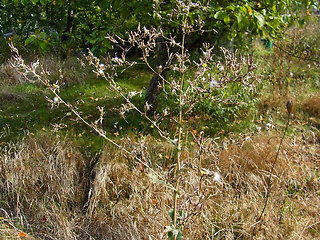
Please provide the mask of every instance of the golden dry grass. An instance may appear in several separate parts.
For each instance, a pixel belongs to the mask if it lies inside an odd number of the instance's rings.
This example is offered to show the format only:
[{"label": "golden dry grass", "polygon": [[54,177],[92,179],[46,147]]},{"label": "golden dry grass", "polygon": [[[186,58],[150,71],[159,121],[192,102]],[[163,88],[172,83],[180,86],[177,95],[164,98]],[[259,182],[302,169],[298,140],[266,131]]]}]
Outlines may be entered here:
[{"label": "golden dry grass", "polygon": [[15,70],[13,69],[9,63],[5,63],[7,64],[1,64],[0,67],[0,86],[7,85],[15,85],[20,84],[25,81],[21,75]]},{"label": "golden dry grass", "polygon": [[35,225],[38,231],[50,232],[54,231],[59,238],[72,239],[67,230],[73,219],[73,213],[82,210],[78,208],[86,200],[82,193],[85,188],[85,183],[86,179],[81,179],[84,175],[84,157],[74,148],[69,146],[58,139],[52,139],[45,137],[35,140],[31,138],[24,141],[19,144],[5,147],[2,151],[0,159],[1,191],[1,195],[2,203],[6,203],[4,207],[10,206],[10,212],[17,217],[22,216],[28,216],[28,222],[24,222],[26,228]]},{"label": "golden dry grass", "polygon": [[[168,239],[164,227],[170,225],[169,210],[172,206],[173,193],[171,189],[162,184],[155,182],[146,175],[146,170],[121,153],[121,150],[107,146],[92,169],[92,159],[85,158],[76,147],[58,138],[43,137],[39,139],[27,139],[17,144],[3,149],[0,155],[1,198],[5,203],[2,207],[15,216],[24,219],[21,230],[32,233],[40,239],[46,239],[50,236],[55,239]],[[206,144],[201,156],[202,166],[212,172],[219,172],[222,177],[220,181],[215,181],[212,176],[200,174],[199,168],[199,156],[196,152],[196,143],[184,151],[183,170],[180,175],[180,183],[178,209],[185,214],[178,219],[185,239],[315,239],[320,237],[320,224],[319,214],[320,204],[319,191],[320,187],[319,172],[320,147],[315,143],[304,141],[301,136],[286,137],[278,159],[272,179],[272,192],[264,215],[260,223],[255,222],[263,207],[268,175],[280,141],[279,134],[273,133],[266,133],[252,137],[248,136],[236,141],[218,144],[210,139],[206,139]],[[175,154],[172,147],[148,137],[133,143],[123,140],[128,148],[143,156],[145,161],[153,165],[158,172],[174,183],[175,179],[171,179],[171,165],[165,166],[160,157]]]},{"label": "golden dry grass", "polygon": [[314,96],[310,97],[304,101],[303,106],[304,111],[307,112],[312,115],[318,118],[319,118],[320,114],[320,97],[318,96]]},{"label": "golden dry grass", "polygon": [[[87,67],[86,71],[82,68],[84,63],[80,59],[75,57],[71,57],[65,60],[61,60],[55,56],[47,56],[47,57],[39,59],[40,63],[46,66],[46,70],[50,72],[50,79],[54,79],[54,81],[58,80],[59,84],[64,85],[64,84],[68,85],[78,83],[84,83],[89,77],[91,73],[91,69]],[[32,77],[28,75],[28,79],[23,76],[18,72],[14,69],[12,67],[10,63],[7,62],[0,65],[0,86],[17,85],[22,84],[28,82],[32,82]],[[31,57],[28,58],[32,59]]]}]

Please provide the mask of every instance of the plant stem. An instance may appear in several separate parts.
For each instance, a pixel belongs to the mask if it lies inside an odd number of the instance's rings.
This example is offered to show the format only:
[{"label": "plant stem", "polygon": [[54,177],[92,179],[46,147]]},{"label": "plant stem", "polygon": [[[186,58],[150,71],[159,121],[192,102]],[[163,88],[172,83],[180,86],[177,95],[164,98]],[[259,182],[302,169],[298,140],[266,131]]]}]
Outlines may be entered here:
[{"label": "plant stem", "polygon": [[174,210],[173,217],[173,225],[176,226],[177,216],[177,205],[178,197],[179,179],[179,175],[181,167],[181,148],[182,128],[182,120],[183,94],[184,74],[184,70],[185,66],[184,61],[184,55],[185,47],[184,49],[185,39],[185,33],[183,33],[182,38],[181,59],[181,70],[182,72],[180,80],[179,105],[179,109],[178,130],[178,134],[177,151],[178,149],[177,158],[177,163],[175,172],[176,182],[174,193],[174,201],[173,212]]},{"label": "plant stem", "polygon": [[[58,93],[58,91],[55,86],[52,85],[46,77],[41,75],[36,72],[36,67],[29,66],[25,65],[21,55],[19,55],[18,50],[14,51],[14,48],[12,44],[11,50],[14,55],[14,62],[12,62],[12,66],[17,69],[22,74],[26,77],[28,73],[32,73],[33,77],[43,84],[49,91],[51,91],[61,104],[65,105],[72,113],[76,115],[79,120],[92,129],[100,136],[127,154],[136,161],[145,167],[154,175],[158,178],[166,182],[165,186],[175,190],[173,185],[169,184],[163,176],[153,169],[141,159],[133,154],[124,147],[117,143],[107,136],[105,131],[101,129],[95,124],[91,123],[84,119],[78,110],[70,103],[63,100]],[[160,134],[169,141],[170,141],[161,130],[157,124],[146,116],[146,117],[158,130]],[[128,102],[130,101],[126,98],[120,91],[117,92]],[[137,107],[133,105],[138,112],[142,114]],[[18,67],[22,68],[19,70]]]},{"label": "plant stem", "polygon": [[269,197],[271,193],[271,181],[272,175],[276,162],[278,158],[279,153],[288,127],[290,120],[290,113],[288,113],[288,118],[286,126],[282,137],[279,145],[278,148],[275,158],[272,165],[268,179],[267,186],[267,191],[264,206],[261,212],[257,220],[258,223],[260,221],[265,211],[268,201]]}]

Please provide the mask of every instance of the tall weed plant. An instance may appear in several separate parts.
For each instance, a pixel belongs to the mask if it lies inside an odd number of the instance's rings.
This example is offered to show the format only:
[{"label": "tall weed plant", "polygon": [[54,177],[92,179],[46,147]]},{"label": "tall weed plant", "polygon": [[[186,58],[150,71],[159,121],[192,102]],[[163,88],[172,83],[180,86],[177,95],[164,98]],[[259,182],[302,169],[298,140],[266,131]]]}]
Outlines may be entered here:
[{"label": "tall weed plant", "polygon": [[[124,47],[120,56],[97,58],[90,51],[86,57],[89,65],[94,67],[94,71],[97,76],[106,80],[107,86],[125,101],[118,110],[123,118],[126,119],[126,114],[131,111],[137,111],[157,131],[160,137],[174,148],[174,159],[171,170],[168,175],[161,171],[161,166],[156,168],[147,160],[148,153],[144,141],[140,140],[138,149],[132,149],[126,145],[122,145],[108,135],[103,128],[104,119],[106,118],[103,105],[98,107],[99,117],[95,121],[89,122],[87,117],[82,115],[79,109],[60,96],[61,84],[58,79],[53,80],[49,77],[51,73],[37,61],[28,66],[14,46],[10,45],[13,56],[11,62],[12,66],[24,76],[42,84],[53,94],[47,99],[53,108],[63,104],[75,115],[77,119],[89,127],[108,142],[120,149],[122,153],[132,159],[135,163],[136,168],[155,182],[171,192],[171,200],[168,205],[167,213],[170,220],[165,229],[170,239],[181,239],[193,216],[201,212],[201,208],[214,192],[206,190],[209,184],[218,184],[221,180],[221,174],[218,167],[210,169],[204,168],[202,154],[205,148],[205,137],[203,132],[194,132],[193,137],[197,144],[198,149],[196,158],[197,164],[192,168],[198,177],[192,180],[193,187],[186,180],[185,174],[190,164],[186,155],[188,150],[184,141],[186,135],[185,121],[196,105],[203,101],[210,101],[214,103],[228,103],[237,99],[237,89],[233,94],[225,90],[232,86],[238,86],[242,93],[255,91],[256,69],[253,57],[249,55],[243,56],[238,51],[232,52],[222,47],[223,59],[218,62],[213,54],[213,46],[205,42],[200,50],[201,54],[198,60],[191,61],[190,57],[191,53],[186,47],[186,37],[195,32],[203,33],[209,30],[203,29],[201,18],[191,22],[189,17],[190,13],[198,10],[206,11],[205,7],[198,3],[187,1],[177,1],[177,5],[168,16],[163,16],[156,11],[156,16],[163,22],[174,22],[180,26],[181,35],[165,34],[161,27],[148,29],[140,25],[135,32],[127,32],[127,38],[111,35],[106,36],[112,43]],[[137,63],[126,58],[126,54],[129,50],[128,45],[140,49],[142,56],[142,60],[151,71],[161,79],[157,87],[162,90],[164,95],[176,99],[176,112],[172,115],[170,106],[165,107],[161,112],[149,113],[153,106],[146,102],[143,107],[135,105],[132,100],[134,96],[140,95],[142,91],[133,91],[129,92],[119,86],[117,79],[119,71],[124,71]],[[98,162],[96,166],[96,181],[90,190],[88,211],[93,218],[98,214],[96,207],[100,199],[95,197],[98,192],[102,190],[100,183],[115,182],[105,178],[111,170],[105,168]],[[153,67],[150,60],[159,46],[159,39],[164,39],[166,47],[167,60],[164,65]],[[170,132],[159,125],[162,118],[169,118],[174,124],[174,131]],[[115,187],[131,188],[126,183],[122,184],[121,171],[117,177]],[[175,78],[166,78],[165,71],[175,72]],[[187,189],[192,187],[195,189],[193,195],[188,193]],[[186,74],[192,71],[192,75]],[[115,196],[116,199],[122,196]]]}]

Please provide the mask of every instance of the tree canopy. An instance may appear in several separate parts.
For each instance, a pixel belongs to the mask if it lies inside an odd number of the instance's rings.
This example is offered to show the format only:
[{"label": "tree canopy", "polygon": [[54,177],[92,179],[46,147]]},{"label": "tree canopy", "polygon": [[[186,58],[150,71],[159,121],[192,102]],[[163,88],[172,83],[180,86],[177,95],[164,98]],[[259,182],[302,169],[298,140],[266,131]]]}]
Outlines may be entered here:
[{"label": "tree canopy", "polygon": [[[107,33],[115,33],[121,36],[137,27],[139,23],[144,26],[160,26],[176,33],[180,32],[177,21],[169,18],[167,22],[163,21],[169,13],[176,9],[178,0],[139,0],[135,1],[125,0],[95,1],[89,0],[3,0],[0,4],[0,18],[2,34],[11,33],[16,36],[9,39],[19,41],[33,51],[44,54],[54,49],[65,52],[89,47],[96,54],[103,54],[111,47],[111,43],[105,37]],[[245,35],[248,39],[257,36],[267,38],[281,36],[283,29],[289,26],[296,20],[303,25],[306,16],[310,13],[311,9],[317,9],[318,1],[306,0],[265,0],[261,1],[255,0],[218,1],[202,0],[193,3],[202,5],[201,11],[197,8],[189,14],[190,22],[196,24],[201,20],[204,24],[205,28],[209,30],[215,30],[211,39],[243,41]],[[160,21],[159,15],[163,16]]]}]

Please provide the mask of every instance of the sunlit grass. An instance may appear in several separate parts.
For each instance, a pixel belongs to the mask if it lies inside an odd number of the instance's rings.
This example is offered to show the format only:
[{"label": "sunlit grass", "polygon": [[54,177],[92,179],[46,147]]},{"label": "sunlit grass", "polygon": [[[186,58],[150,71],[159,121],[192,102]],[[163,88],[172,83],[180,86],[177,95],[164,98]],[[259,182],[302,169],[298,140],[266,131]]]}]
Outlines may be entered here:
[{"label": "sunlit grass", "polygon": [[[48,91],[41,86],[34,84],[25,83],[6,87],[0,95],[0,98],[4,104],[1,105],[0,118],[0,129],[7,128],[10,132],[1,138],[2,143],[6,142],[15,141],[26,134],[34,135],[38,132],[45,132],[49,133],[54,129],[53,125],[66,124],[67,126],[60,130],[60,134],[65,134],[73,136],[79,136],[79,143],[98,152],[102,141],[94,134],[80,123],[76,121],[74,117],[66,107],[62,106],[59,107],[50,105],[46,98],[53,98]],[[106,128],[111,137],[120,134],[124,134],[128,131],[133,131],[140,128],[139,126],[141,117],[136,114],[129,114],[127,121],[122,118],[117,110],[125,101],[108,88],[108,84],[105,80],[96,78],[92,73],[89,78],[79,84],[69,84],[61,87],[60,90],[61,97],[66,101],[74,104],[88,121],[95,121],[99,116],[98,106],[104,107],[105,113],[103,127]],[[118,81],[120,86],[128,91],[137,91],[143,88],[146,89],[152,76],[152,74],[139,66],[123,73],[119,73]],[[135,102],[142,107],[144,99],[142,93],[141,97],[136,97]]]},{"label": "sunlit grass", "polygon": [[[183,170],[180,175],[179,210],[187,213],[181,227],[185,239],[319,239],[319,142],[319,115],[320,109],[318,87],[313,78],[318,80],[317,69],[313,69],[306,79],[297,81],[290,75],[286,76],[290,81],[286,88],[277,82],[275,87],[265,76],[261,77],[256,95],[246,94],[238,85],[226,90],[225,94],[242,93],[241,104],[204,101],[195,106],[194,112],[184,116],[182,139],[183,146],[182,155]],[[4,236],[13,239],[21,232],[44,238],[71,239],[103,239],[110,236],[116,239],[159,239],[167,237],[163,229],[170,224],[168,213],[172,206],[172,190],[148,177],[146,169],[113,145],[106,142],[91,129],[82,123],[64,106],[51,105],[46,99],[54,97],[41,85],[26,83],[2,85],[0,93],[0,207],[9,210],[19,224],[12,226],[7,224],[8,217],[0,215],[0,238]],[[60,86],[60,96],[67,102],[72,103],[86,120],[91,122],[99,118],[98,106],[103,106],[105,113],[102,125],[106,135],[140,157],[150,166],[166,177],[172,175],[177,151],[175,146],[164,141],[150,123],[137,113],[131,111],[122,118],[117,109],[126,101],[109,89],[106,80],[98,78],[87,68],[81,70],[91,72],[83,74],[72,72],[82,68],[71,64],[64,70],[70,82]],[[287,118],[285,103],[289,97],[293,99],[295,108],[274,173],[271,197],[261,224],[253,237],[253,227],[264,203],[267,177]],[[138,107],[143,105],[144,99],[152,74],[146,67],[138,65],[118,74],[117,80],[122,88],[129,92],[143,89],[142,95],[132,99]],[[177,112],[175,99],[160,94],[159,112],[168,106],[172,115],[159,121],[160,126],[168,132],[172,138],[176,137],[176,122],[173,118]],[[200,166],[210,171],[218,171],[222,181],[218,183],[203,173]],[[202,130],[204,134],[204,145],[199,158],[198,139]],[[262,67],[263,73],[272,71],[272,61]],[[266,61],[264,57],[273,53],[262,52],[260,62]],[[294,62],[293,70],[300,71],[303,67]]]}]

